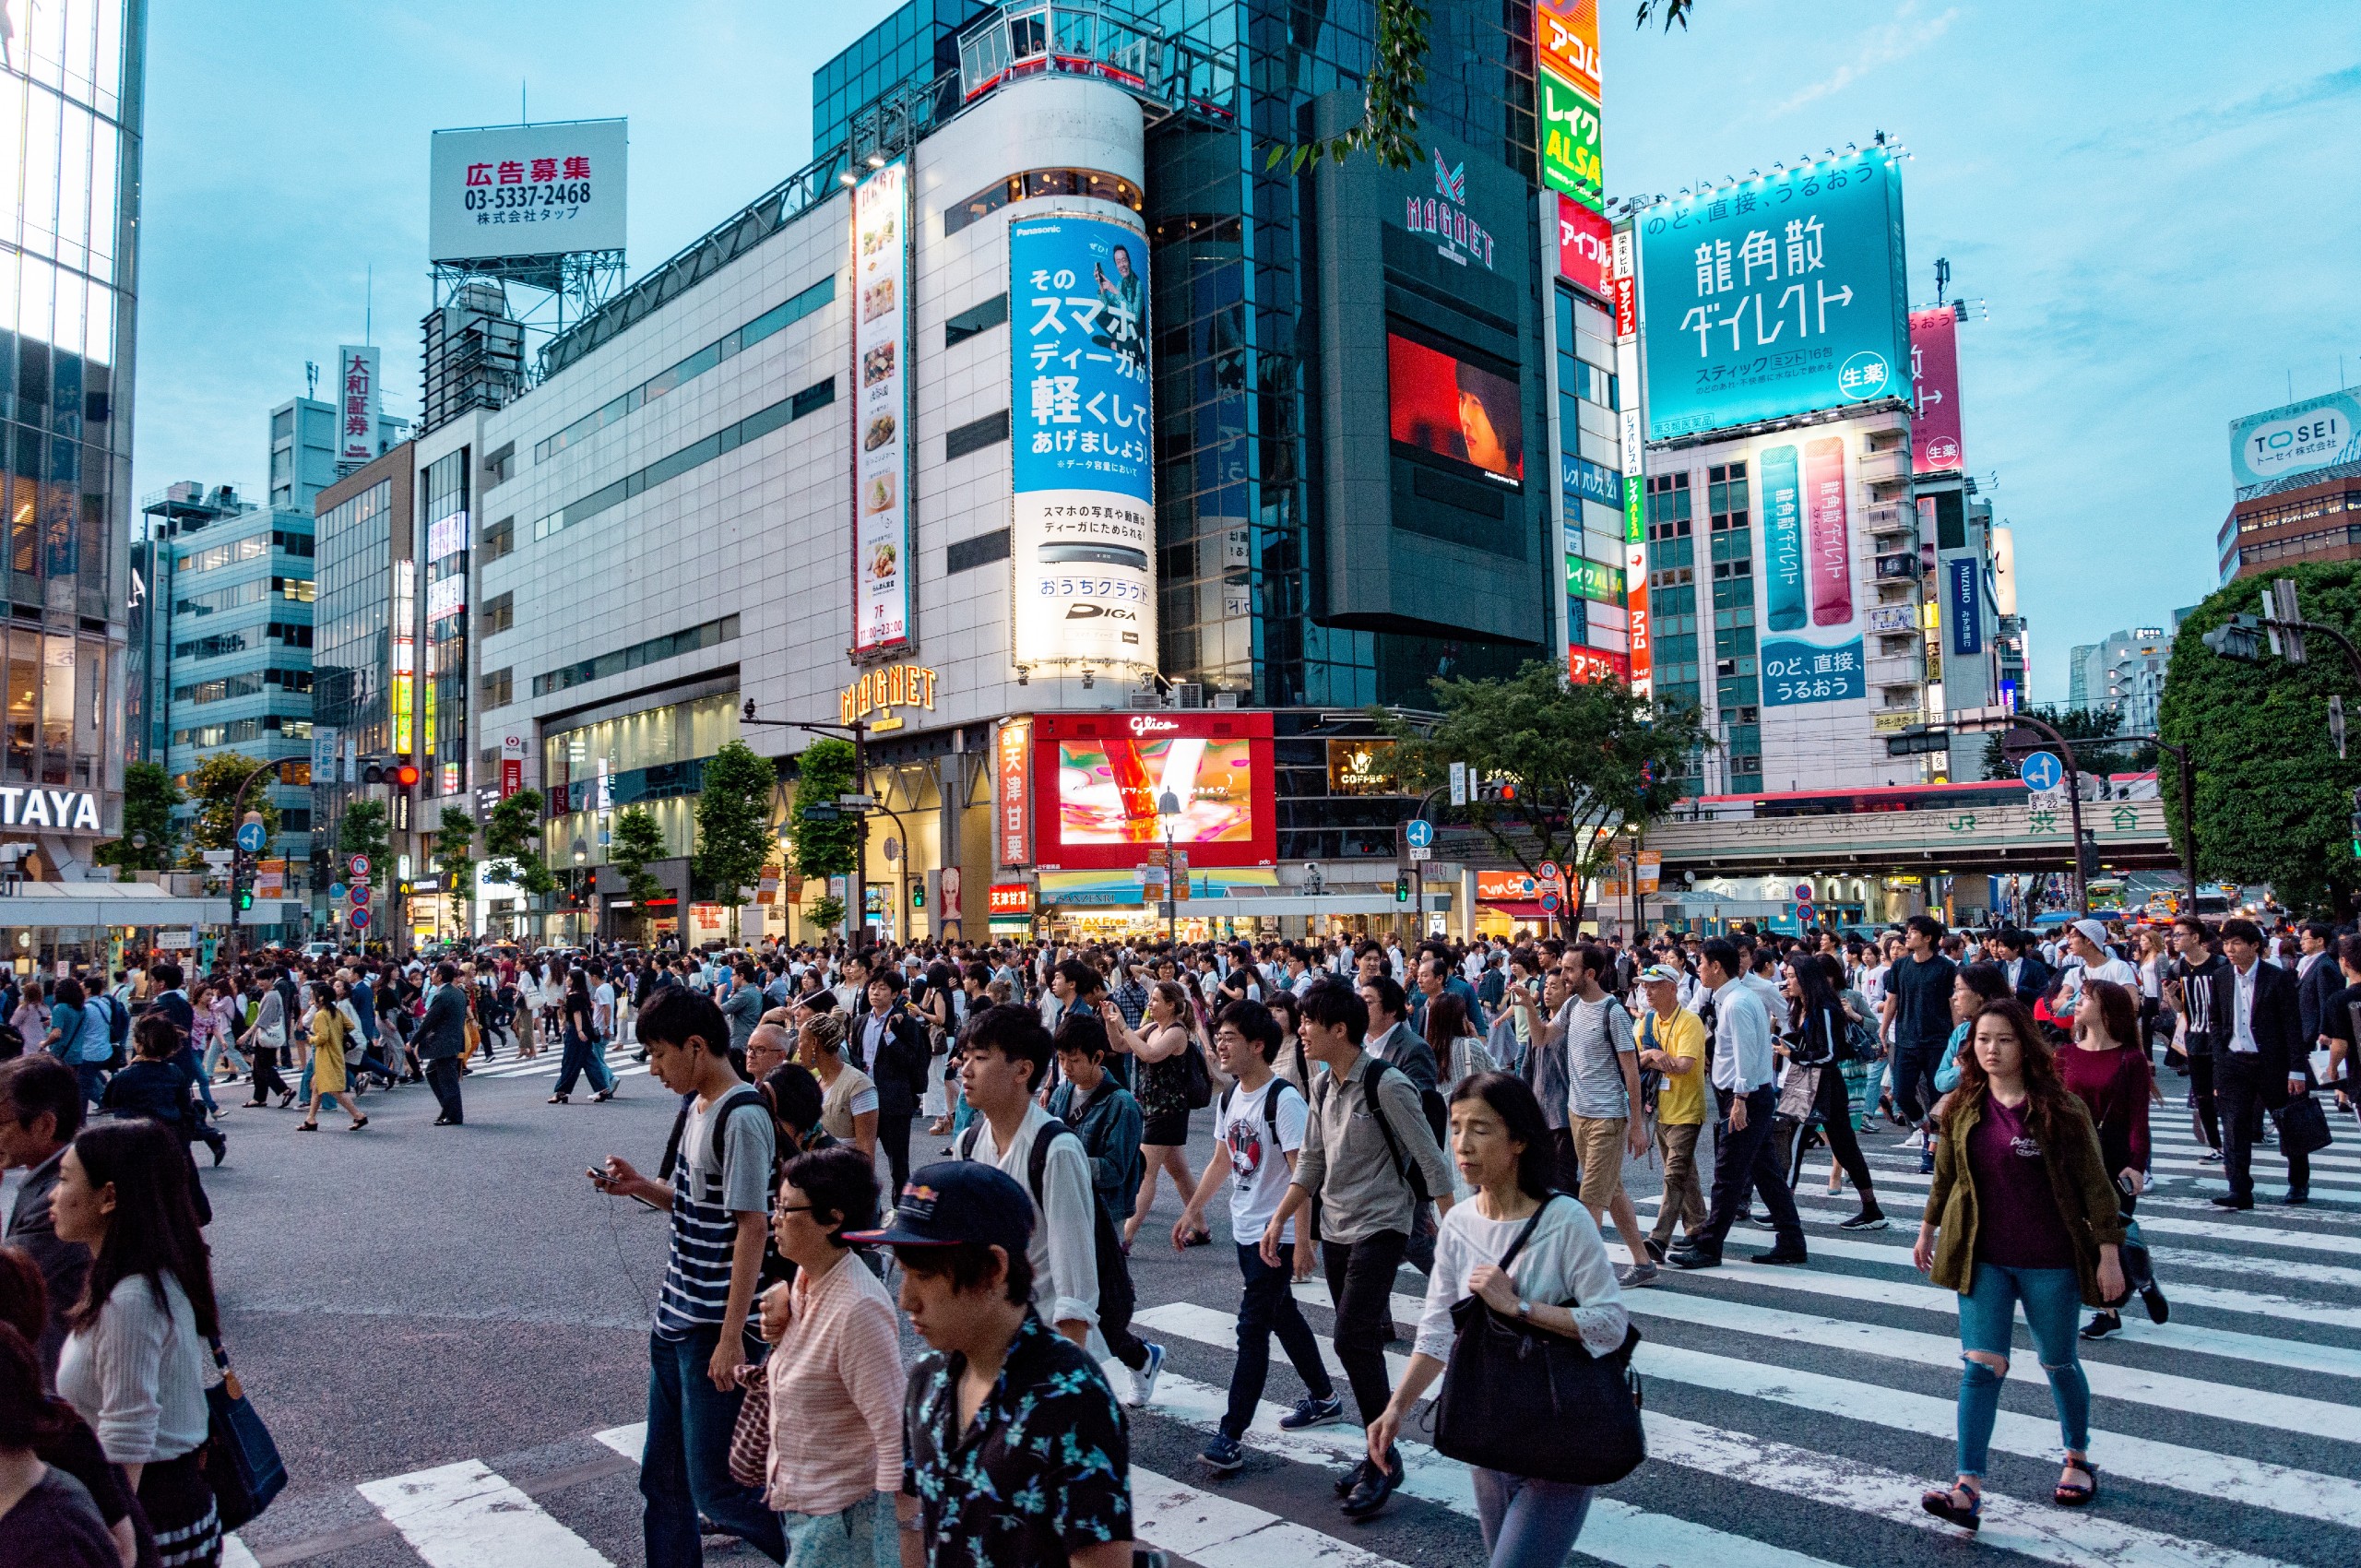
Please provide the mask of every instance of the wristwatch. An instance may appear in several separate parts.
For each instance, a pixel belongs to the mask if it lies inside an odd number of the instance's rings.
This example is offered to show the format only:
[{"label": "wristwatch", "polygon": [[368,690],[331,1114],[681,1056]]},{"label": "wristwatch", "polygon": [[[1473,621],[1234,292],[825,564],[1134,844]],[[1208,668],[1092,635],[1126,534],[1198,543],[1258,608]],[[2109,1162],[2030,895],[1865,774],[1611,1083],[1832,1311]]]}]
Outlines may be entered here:
[{"label": "wristwatch", "polygon": [[1520,1320],[1530,1321],[1531,1302],[1525,1299],[1520,1298],[1517,1304],[1517,1315]]}]

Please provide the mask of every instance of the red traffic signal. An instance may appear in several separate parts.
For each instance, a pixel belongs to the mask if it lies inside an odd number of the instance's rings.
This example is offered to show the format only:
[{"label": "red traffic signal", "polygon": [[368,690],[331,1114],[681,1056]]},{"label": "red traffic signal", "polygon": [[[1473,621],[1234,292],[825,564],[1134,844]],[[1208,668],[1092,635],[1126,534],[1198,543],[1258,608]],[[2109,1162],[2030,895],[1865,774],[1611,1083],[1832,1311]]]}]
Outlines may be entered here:
[{"label": "red traffic signal", "polygon": [[405,759],[397,762],[387,771],[390,781],[398,787],[407,789],[417,785],[421,778],[421,770],[413,764]]}]

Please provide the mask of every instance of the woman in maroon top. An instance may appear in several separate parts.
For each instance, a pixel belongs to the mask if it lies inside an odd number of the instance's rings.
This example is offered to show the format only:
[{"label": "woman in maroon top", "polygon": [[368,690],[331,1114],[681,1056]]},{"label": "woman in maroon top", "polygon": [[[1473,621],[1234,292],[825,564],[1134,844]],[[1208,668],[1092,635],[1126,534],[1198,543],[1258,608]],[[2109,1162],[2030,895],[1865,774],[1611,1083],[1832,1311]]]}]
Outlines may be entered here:
[{"label": "woman in maroon top", "polygon": [[[2150,1159],[2149,1109],[2153,1092],[2153,1067],[2138,1042],[2138,1004],[2130,989],[2117,982],[2094,980],[2085,984],[2074,1018],[2073,1046],[2058,1053],[2059,1071],[2066,1087],[2086,1102],[2097,1131],[2106,1169],[2118,1189],[2120,1208],[2128,1220],[2146,1182]],[[2165,1323],[2170,1310],[2147,1265],[2146,1249],[2126,1241],[2123,1264],[2128,1281],[2142,1296],[2154,1322]],[[2112,1307],[2097,1311],[2081,1332],[2084,1339],[2098,1340],[2121,1329],[2119,1311]]]}]

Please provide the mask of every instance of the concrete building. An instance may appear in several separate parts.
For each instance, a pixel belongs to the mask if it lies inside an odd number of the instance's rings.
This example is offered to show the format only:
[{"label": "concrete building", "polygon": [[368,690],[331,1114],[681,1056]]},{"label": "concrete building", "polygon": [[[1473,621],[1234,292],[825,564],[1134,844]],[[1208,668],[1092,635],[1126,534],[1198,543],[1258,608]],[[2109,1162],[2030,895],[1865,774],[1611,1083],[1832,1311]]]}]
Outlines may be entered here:
[{"label": "concrete building", "polygon": [[2069,654],[2069,706],[2076,708],[2106,707],[2116,710],[2125,732],[2153,734],[2156,731],[2158,709],[2171,652],[2172,631],[2163,626],[2145,626],[2113,632],[2097,643],[2074,647]]}]

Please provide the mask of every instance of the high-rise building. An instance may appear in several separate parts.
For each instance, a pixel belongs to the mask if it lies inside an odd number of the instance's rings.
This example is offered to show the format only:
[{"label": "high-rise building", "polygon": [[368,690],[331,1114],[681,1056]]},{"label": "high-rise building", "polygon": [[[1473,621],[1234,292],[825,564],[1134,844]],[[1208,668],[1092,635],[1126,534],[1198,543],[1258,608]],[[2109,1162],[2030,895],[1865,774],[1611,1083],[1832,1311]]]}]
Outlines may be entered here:
[{"label": "high-rise building", "polygon": [[6,0],[0,19],[0,161],[16,198],[14,221],[0,236],[0,405],[6,419],[7,615],[5,747],[0,747],[0,838],[33,840],[32,875],[78,877],[93,849],[119,826],[123,760],[132,745],[125,700],[131,530],[129,482],[145,17],[144,0],[100,0],[71,6]]},{"label": "high-rise building", "polygon": [[2152,734],[2156,731],[2159,704],[2171,653],[2171,632],[2165,626],[2144,626],[2112,632],[2097,643],[2074,647],[2069,656],[2069,706],[2075,708],[2112,709],[2125,733]]}]

